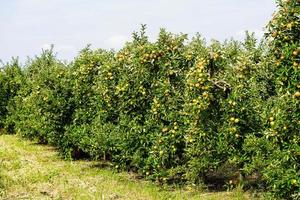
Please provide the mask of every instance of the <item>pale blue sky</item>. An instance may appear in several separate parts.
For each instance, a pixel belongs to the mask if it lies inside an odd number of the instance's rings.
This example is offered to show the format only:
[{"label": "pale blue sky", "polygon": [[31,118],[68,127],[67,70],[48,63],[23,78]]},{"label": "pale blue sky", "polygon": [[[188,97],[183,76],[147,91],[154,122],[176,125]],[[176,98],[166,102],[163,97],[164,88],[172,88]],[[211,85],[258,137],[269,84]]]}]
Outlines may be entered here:
[{"label": "pale blue sky", "polygon": [[33,56],[40,53],[42,48],[49,48],[50,44],[54,44],[59,58],[70,60],[78,53],[78,51],[90,43],[95,48],[103,48],[108,49],[121,47],[125,41],[130,39],[132,32],[139,29],[141,23],[147,24],[148,29],[147,33],[152,40],[156,38],[160,28],[165,28],[169,31],[176,33],[187,33],[191,36],[198,32],[209,40],[213,38],[220,40],[232,37],[239,39],[243,37],[243,32],[246,30],[254,31],[261,37],[264,27],[270,19],[272,14],[276,9],[275,0],[147,0],[36,0],[0,0],[0,59],[6,62],[13,56],[19,56],[22,62],[26,59],[26,56]]}]

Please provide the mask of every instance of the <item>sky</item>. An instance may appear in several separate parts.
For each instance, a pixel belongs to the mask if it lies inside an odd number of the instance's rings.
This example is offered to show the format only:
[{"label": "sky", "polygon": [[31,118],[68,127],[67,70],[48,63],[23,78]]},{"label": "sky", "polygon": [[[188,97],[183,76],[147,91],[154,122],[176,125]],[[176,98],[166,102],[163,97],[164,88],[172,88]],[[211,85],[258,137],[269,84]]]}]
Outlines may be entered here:
[{"label": "sky", "polygon": [[131,41],[131,35],[133,31],[138,31],[141,24],[147,24],[147,34],[151,40],[155,40],[161,27],[165,28],[169,31],[175,33],[186,33],[192,36],[199,33],[208,40],[215,39],[222,41],[230,38],[243,39],[245,30],[248,30],[256,33],[258,38],[262,37],[265,26],[271,18],[272,15],[276,10],[275,0],[0,0],[0,60],[7,62],[13,57],[19,57],[22,63],[26,60],[27,56],[32,57],[40,53],[43,49],[47,49],[54,43],[54,49],[57,53],[58,58],[64,60],[70,60],[76,56],[80,50],[90,43],[93,48],[118,49],[127,41]]}]

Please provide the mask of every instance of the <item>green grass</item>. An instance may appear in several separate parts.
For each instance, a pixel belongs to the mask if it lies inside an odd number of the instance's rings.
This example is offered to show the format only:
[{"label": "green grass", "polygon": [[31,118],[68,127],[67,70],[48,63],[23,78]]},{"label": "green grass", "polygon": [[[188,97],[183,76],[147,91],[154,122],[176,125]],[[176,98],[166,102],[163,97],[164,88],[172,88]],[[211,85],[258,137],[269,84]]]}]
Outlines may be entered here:
[{"label": "green grass", "polygon": [[55,148],[43,145],[39,145],[31,141],[26,141],[14,135],[0,135],[0,199],[9,199],[13,200],[18,199],[78,199],[82,200],[89,199],[155,199],[181,199],[226,200],[243,200],[252,199],[250,194],[237,190],[229,192],[220,192],[210,193],[195,189],[189,188],[182,189],[178,188],[174,189],[163,189],[151,182],[134,178],[134,175],[127,173],[117,173],[109,169],[99,167],[99,162],[82,160],[78,161],[66,161],[59,158],[58,153]]}]

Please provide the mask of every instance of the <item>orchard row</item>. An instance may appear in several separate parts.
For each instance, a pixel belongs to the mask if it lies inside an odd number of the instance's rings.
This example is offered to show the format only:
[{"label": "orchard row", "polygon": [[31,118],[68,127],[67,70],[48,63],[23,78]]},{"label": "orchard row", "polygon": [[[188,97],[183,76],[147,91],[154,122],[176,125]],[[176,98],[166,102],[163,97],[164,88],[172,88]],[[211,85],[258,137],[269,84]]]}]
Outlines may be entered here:
[{"label": "orchard row", "polygon": [[145,33],[145,26],[138,32],[133,33],[133,38],[120,51],[93,50],[89,47],[84,48],[73,62],[67,64],[57,60],[52,50],[48,50],[21,66],[16,59],[2,66],[0,73],[0,125],[6,132],[19,134],[23,136],[56,146],[65,158],[88,157],[94,159],[111,161],[116,169],[134,171],[149,179],[162,183],[204,184],[208,187],[231,187],[241,183],[246,188],[255,188],[265,191],[275,198],[299,199],[300,191],[300,67],[299,24],[300,10],[298,0],[278,2],[278,11],[268,26],[270,32],[261,42],[257,41],[252,33],[246,33],[244,41],[229,40],[224,42],[212,41],[208,44],[198,35],[189,40],[185,34],[174,35],[162,29],[156,42],[150,42]]}]

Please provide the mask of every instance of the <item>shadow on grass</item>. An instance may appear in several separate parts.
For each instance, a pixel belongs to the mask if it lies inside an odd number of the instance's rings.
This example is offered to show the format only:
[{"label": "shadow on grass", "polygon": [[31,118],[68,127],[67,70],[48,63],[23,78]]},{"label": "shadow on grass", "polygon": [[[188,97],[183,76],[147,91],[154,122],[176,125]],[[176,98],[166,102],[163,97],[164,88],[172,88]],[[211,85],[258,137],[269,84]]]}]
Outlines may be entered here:
[{"label": "shadow on grass", "polygon": [[105,169],[111,169],[113,168],[113,164],[111,162],[105,161],[97,161],[97,163],[91,165],[90,168],[94,168]]}]

